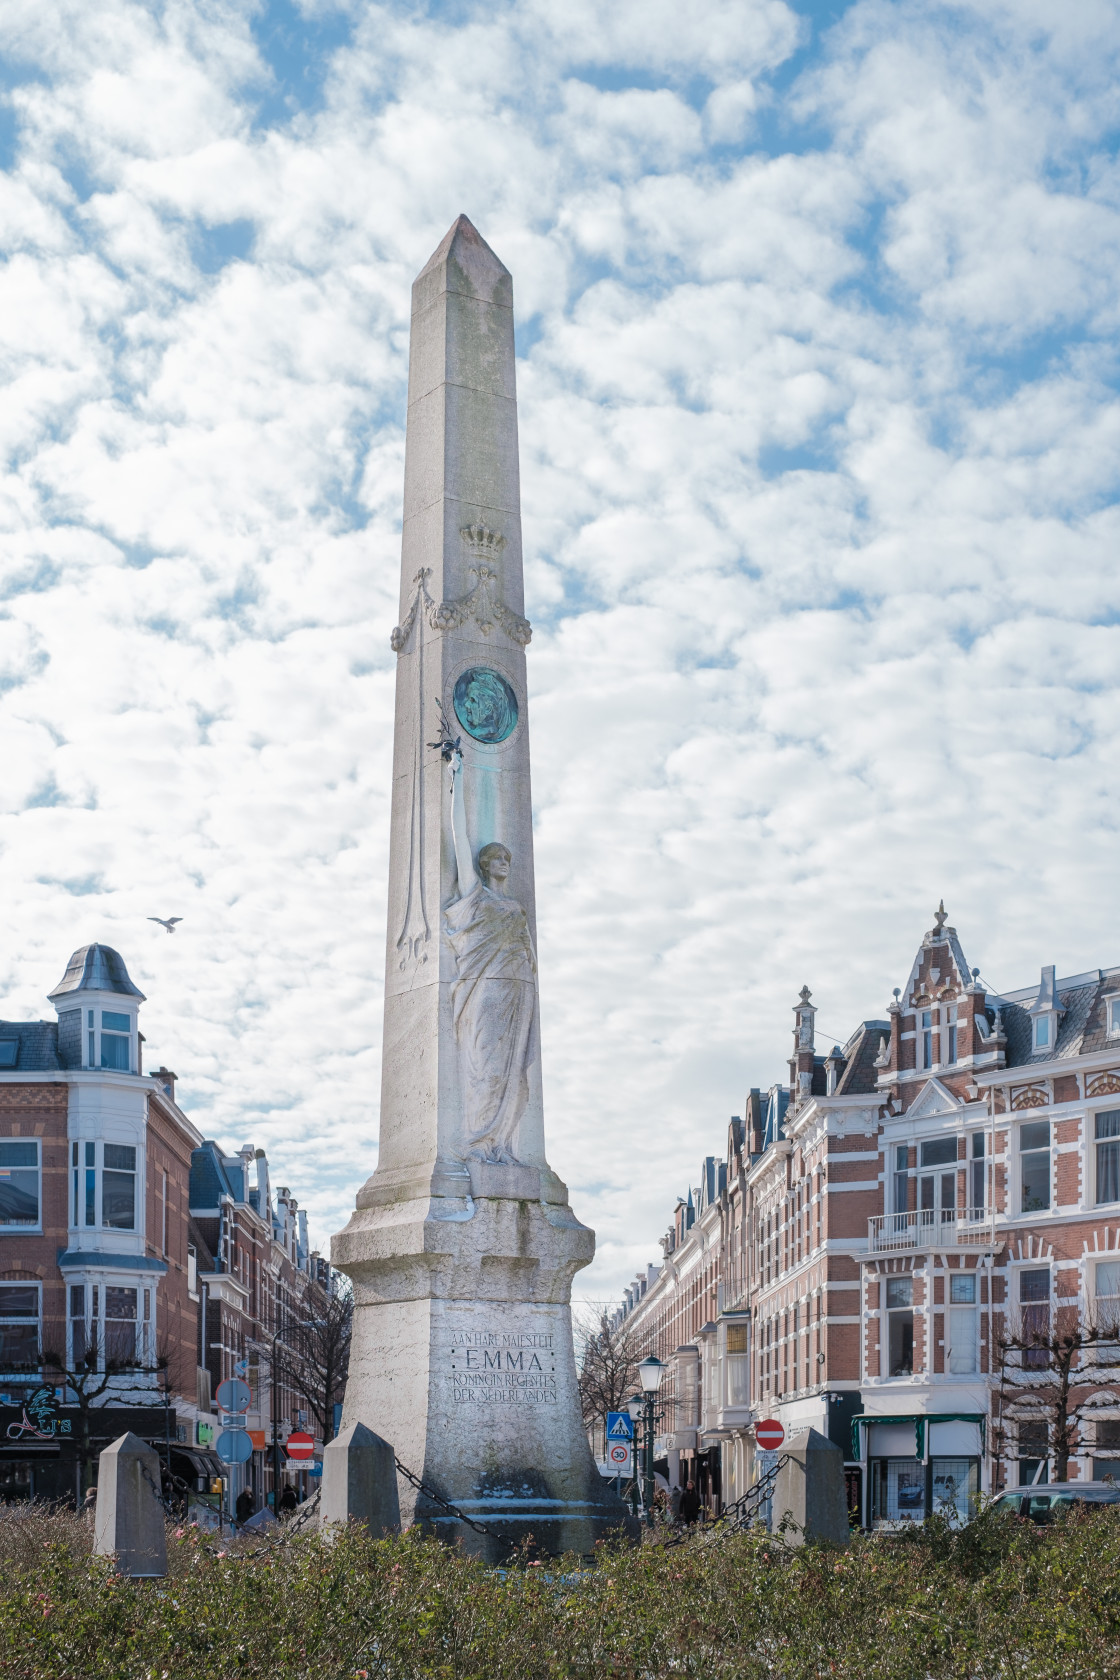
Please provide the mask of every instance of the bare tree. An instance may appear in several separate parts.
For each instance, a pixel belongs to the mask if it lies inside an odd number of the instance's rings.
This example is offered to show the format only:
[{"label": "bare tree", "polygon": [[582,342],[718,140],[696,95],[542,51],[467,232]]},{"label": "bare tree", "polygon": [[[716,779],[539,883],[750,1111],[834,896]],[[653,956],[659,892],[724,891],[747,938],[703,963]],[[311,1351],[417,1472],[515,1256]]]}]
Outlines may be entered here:
[{"label": "bare tree", "polygon": [[304,1398],[319,1427],[324,1444],[333,1438],[335,1405],[343,1399],[348,1372],[353,1322],[353,1295],[347,1281],[332,1295],[316,1282],[310,1280],[300,1301],[288,1334],[271,1350],[273,1382],[287,1388]]},{"label": "bare tree", "polygon": [[584,1425],[590,1428],[597,1422],[605,1423],[608,1412],[624,1410],[628,1399],[638,1386],[637,1362],[645,1350],[625,1319],[616,1324],[604,1307],[589,1304],[573,1316],[579,1370],[578,1383]]},{"label": "bare tree", "polygon": [[[78,1412],[76,1437],[82,1494],[91,1485],[90,1466],[94,1459],[92,1423],[99,1402],[123,1376],[139,1374],[163,1378],[168,1366],[167,1356],[161,1352],[152,1363],[146,1364],[138,1358],[110,1356],[102,1358],[99,1340],[95,1335],[90,1337],[83,1357],[69,1364],[63,1350],[44,1348],[42,1356],[43,1378],[52,1385],[61,1386],[71,1395]],[[160,1404],[165,1399],[160,1387]]]},{"label": "bare tree", "polygon": [[993,1446],[998,1457],[1018,1460],[1038,1458],[1053,1462],[1055,1481],[1067,1482],[1069,1462],[1082,1443],[1082,1425],[1103,1408],[1115,1412],[1120,1403],[1120,1324],[1111,1319],[1082,1323],[1075,1308],[1062,1308],[1051,1325],[1048,1305],[1033,1310],[1024,1307],[1014,1328],[1004,1332],[999,1343],[1001,1380]]}]

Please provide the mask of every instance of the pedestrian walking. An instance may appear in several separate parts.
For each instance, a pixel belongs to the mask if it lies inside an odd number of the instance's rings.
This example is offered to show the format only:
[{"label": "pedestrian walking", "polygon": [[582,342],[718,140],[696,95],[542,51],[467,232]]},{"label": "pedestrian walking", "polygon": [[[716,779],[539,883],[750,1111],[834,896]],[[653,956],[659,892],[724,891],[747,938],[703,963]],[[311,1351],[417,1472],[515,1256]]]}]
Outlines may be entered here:
[{"label": "pedestrian walking", "polygon": [[286,1520],[297,1509],[298,1501],[295,1491],[291,1484],[286,1484],[280,1496],[279,1509],[281,1520]]},{"label": "pedestrian walking", "polygon": [[680,1516],[686,1525],[691,1526],[697,1522],[700,1514],[701,1506],[700,1496],[693,1481],[689,1479],[681,1497],[680,1506]]},{"label": "pedestrian walking", "polygon": [[670,1491],[669,1498],[669,1507],[671,1521],[674,1527],[679,1526],[681,1519],[681,1506],[683,1491],[679,1485],[674,1485]]},{"label": "pedestrian walking", "polygon": [[245,1488],[239,1494],[236,1501],[235,1510],[236,1520],[239,1525],[244,1525],[254,1513],[254,1500],[250,1488]]}]

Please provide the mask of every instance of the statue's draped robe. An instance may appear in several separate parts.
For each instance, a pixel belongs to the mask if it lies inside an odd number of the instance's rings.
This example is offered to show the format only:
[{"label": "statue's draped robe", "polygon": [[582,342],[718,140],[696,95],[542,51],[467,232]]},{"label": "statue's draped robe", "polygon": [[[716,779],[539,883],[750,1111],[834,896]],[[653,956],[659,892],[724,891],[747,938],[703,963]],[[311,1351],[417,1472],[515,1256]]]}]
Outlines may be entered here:
[{"label": "statue's draped robe", "polygon": [[537,1055],[536,964],[527,918],[518,901],[499,895],[480,882],[468,893],[444,910],[445,935],[457,961],[457,976],[452,989],[453,1022],[458,1045],[464,1113],[463,1151],[486,1161],[514,1162],[514,1142],[529,1096],[528,1071]]}]

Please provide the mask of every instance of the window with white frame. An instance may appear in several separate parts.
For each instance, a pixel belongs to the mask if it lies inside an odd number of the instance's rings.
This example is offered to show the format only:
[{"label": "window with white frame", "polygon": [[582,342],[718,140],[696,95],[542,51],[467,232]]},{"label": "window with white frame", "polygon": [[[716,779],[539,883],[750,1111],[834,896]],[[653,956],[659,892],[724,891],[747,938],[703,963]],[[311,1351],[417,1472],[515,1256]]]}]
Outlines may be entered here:
[{"label": "window with white frame", "polygon": [[1120,1258],[1114,1260],[1098,1262],[1095,1268],[1094,1289],[1094,1312],[1093,1319],[1095,1327],[1110,1339],[1120,1334]]},{"label": "window with white frame", "polygon": [[920,1065],[924,1070],[933,1066],[933,1037],[932,1010],[922,1010],[920,1014],[920,1040],[921,1054]]},{"label": "window with white frame", "polygon": [[105,1143],[103,1147],[102,1202],[102,1225],[107,1228],[131,1230],[136,1229],[136,1164],[137,1150],[134,1146]]},{"label": "window with white frame", "polygon": [[131,1020],[127,1014],[107,1011],[101,1011],[101,1053],[100,1064],[102,1068],[123,1071],[130,1071]]},{"label": "window with white frame", "polygon": [[913,1283],[909,1276],[886,1278],[886,1300],[888,1323],[887,1349],[888,1353],[888,1376],[911,1375],[913,1367],[914,1322],[913,1305]]},{"label": "window with white frame", "polygon": [[90,1345],[89,1325],[87,1319],[87,1287],[85,1283],[71,1284],[68,1288],[68,1312],[71,1370],[78,1371],[83,1367]]},{"label": "window with white frame", "polygon": [[73,1225],[94,1228],[97,1224],[97,1195],[96,1144],[91,1141],[82,1142],[74,1140],[71,1147],[72,1189],[72,1201],[71,1212]]},{"label": "window with white frame", "polygon": [[895,1159],[895,1168],[893,1176],[894,1186],[894,1212],[905,1216],[909,1209],[909,1150],[906,1144],[895,1145],[894,1153]]},{"label": "window with white frame", "polygon": [[[1020,1333],[1023,1341],[1029,1344],[1033,1341],[1044,1344],[1050,1333],[1050,1271],[1047,1267],[1025,1269],[1019,1272]],[[1046,1369],[1049,1364],[1049,1349],[1044,1345],[1028,1346],[1022,1352],[1023,1368]]]},{"label": "window with white frame", "polygon": [[1109,1037],[1120,1037],[1120,997],[1114,997],[1107,1000],[1107,1029]]},{"label": "window with white frame", "polygon": [[950,1374],[973,1374],[977,1372],[979,1359],[979,1335],[977,1299],[977,1276],[975,1271],[951,1273],[949,1277],[948,1344]]},{"label": "window with white frame", "polygon": [[40,1331],[40,1286],[35,1284],[4,1282],[0,1284],[0,1370],[9,1375],[37,1370],[39,1363]]},{"label": "window with white frame", "polygon": [[958,1013],[956,1005],[948,1005],[944,1011],[944,1023],[942,1033],[943,1063],[952,1064],[957,1061],[958,1027],[957,1028]]},{"label": "window with white frame", "polygon": [[987,1199],[986,1140],[984,1132],[975,1132],[971,1137],[970,1191],[969,1206],[975,1212],[982,1212],[986,1207]]},{"label": "window with white frame", "polygon": [[131,1364],[136,1361],[138,1341],[138,1289],[106,1285],[104,1292],[104,1342],[106,1363]]},{"label": "window with white frame", "polygon": [[41,1164],[39,1139],[0,1139],[0,1228],[31,1230],[41,1227]]},{"label": "window with white frame", "polygon": [[1021,1125],[1019,1140],[1021,1167],[1021,1212],[1026,1213],[1049,1209],[1051,1201],[1050,1121],[1039,1121]]},{"label": "window with white frame", "polygon": [[749,1405],[749,1339],[748,1324],[736,1321],[727,1324],[726,1337],[728,1405],[737,1407]]},{"label": "window with white frame", "polygon": [[1120,1201],[1120,1108],[1096,1113],[1094,1117],[1096,1204],[1101,1205]]},{"label": "window with white frame", "polygon": [[1046,1050],[1051,1047],[1052,1019],[1048,1013],[1035,1018],[1033,1025],[1033,1046],[1035,1050]]}]

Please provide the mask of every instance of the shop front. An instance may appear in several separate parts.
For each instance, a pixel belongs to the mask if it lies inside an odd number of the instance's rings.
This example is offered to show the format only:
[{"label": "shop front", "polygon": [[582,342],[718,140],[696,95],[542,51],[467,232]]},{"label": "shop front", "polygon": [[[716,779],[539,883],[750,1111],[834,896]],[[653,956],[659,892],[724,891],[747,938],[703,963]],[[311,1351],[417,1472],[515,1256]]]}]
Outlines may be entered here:
[{"label": "shop front", "polygon": [[927,1414],[880,1416],[862,1414],[852,1420],[852,1453],[864,1468],[863,1482],[866,1500],[864,1526],[887,1528],[920,1521],[937,1512],[957,1523],[967,1522],[975,1511],[981,1485],[986,1420],[983,1414]]},{"label": "shop front", "polygon": [[[41,1388],[17,1406],[0,1406],[0,1503],[38,1500],[75,1506],[81,1501],[82,1422],[78,1408],[58,1405],[53,1390]],[[153,1445],[163,1464],[176,1449],[176,1412],[162,1407],[108,1407],[93,1407],[89,1414],[89,1466],[85,1484],[96,1482],[98,1453],[128,1431]]]}]

